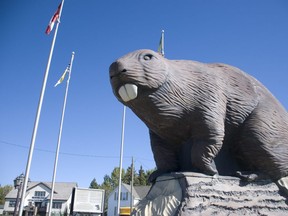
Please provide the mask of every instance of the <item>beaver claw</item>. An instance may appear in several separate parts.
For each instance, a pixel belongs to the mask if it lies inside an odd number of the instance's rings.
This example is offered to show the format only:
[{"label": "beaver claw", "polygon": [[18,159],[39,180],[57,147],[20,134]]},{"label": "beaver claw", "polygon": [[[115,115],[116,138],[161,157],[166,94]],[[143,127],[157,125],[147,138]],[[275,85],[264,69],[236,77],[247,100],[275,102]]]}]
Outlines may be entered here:
[{"label": "beaver claw", "polygon": [[240,178],[242,180],[248,182],[252,182],[258,180],[260,177],[260,175],[255,173],[249,173],[238,171],[236,172],[236,176]]}]

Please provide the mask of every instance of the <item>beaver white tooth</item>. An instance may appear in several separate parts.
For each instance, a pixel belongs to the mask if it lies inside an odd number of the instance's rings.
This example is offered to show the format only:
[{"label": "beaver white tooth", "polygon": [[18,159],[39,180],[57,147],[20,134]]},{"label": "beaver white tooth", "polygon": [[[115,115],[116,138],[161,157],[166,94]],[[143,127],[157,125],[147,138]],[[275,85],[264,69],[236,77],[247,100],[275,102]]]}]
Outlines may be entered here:
[{"label": "beaver white tooth", "polygon": [[121,98],[124,102],[127,102],[136,98],[138,93],[138,87],[136,85],[132,84],[127,84],[125,85],[120,87],[118,92]]},{"label": "beaver white tooth", "polygon": [[131,99],[129,100],[132,100],[136,98],[138,93],[138,87],[136,85],[132,84],[126,84],[125,87],[127,93],[129,98]]},{"label": "beaver white tooth", "polygon": [[124,102],[128,102],[130,99],[127,93],[125,86],[121,86],[118,91],[119,94],[121,98]]}]

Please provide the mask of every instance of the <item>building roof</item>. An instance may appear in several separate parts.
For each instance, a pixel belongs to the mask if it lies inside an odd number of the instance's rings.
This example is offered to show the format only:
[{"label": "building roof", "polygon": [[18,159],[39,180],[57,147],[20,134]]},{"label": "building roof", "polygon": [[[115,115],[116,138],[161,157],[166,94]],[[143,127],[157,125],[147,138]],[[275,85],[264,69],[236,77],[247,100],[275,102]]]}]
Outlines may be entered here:
[{"label": "building roof", "polygon": [[[133,186],[133,195],[135,198],[142,199],[147,195],[151,187],[152,186]],[[130,194],[131,192],[131,186],[127,184],[123,183],[121,184],[127,189]]]},{"label": "building roof", "polygon": [[[77,187],[77,183],[73,182],[55,182],[54,191],[54,195],[53,199],[56,200],[67,200],[71,196],[73,188],[76,187]],[[28,191],[39,185],[41,185],[47,188],[47,191],[51,192],[52,184],[51,182],[38,182],[34,181],[36,182],[28,182],[26,195]],[[16,200],[18,190],[16,189],[12,189],[6,196],[5,198],[15,198]],[[50,193],[49,196],[48,195],[47,199],[50,199]],[[20,196],[21,198],[21,193]]]},{"label": "building roof", "polygon": [[136,186],[134,187],[137,193],[139,198],[142,199],[147,195],[151,188],[151,186]]}]

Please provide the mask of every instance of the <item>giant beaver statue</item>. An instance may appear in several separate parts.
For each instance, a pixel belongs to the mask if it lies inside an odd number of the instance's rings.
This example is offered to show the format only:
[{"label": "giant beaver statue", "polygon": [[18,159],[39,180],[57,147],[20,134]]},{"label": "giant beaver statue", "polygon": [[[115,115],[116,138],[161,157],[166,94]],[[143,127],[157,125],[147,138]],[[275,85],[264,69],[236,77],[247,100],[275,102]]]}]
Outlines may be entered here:
[{"label": "giant beaver statue", "polygon": [[166,172],[195,170],[209,175],[220,174],[228,174],[238,170],[264,173],[273,180],[277,180],[288,175],[288,116],[286,111],[273,95],[256,79],[237,68],[223,64],[208,64],[187,60],[169,60],[152,50],[137,50],[122,57],[112,63],[109,70],[111,83],[114,93],[118,100],[128,107],[146,124],[149,129],[152,149],[157,168],[156,172],[152,176],[152,180]]}]

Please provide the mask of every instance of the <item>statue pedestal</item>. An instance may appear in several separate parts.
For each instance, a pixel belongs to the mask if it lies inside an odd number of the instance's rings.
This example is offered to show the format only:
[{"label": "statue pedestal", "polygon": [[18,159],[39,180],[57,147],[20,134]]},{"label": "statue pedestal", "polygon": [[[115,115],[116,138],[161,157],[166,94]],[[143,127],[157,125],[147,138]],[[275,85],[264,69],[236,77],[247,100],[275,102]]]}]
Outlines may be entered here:
[{"label": "statue pedestal", "polygon": [[156,215],[167,216],[174,215],[178,216],[203,215],[264,215],[288,215],[288,204],[286,195],[280,193],[276,184],[268,180],[263,180],[250,183],[242,182],[239,178],[222,176],[213,177],[198,173],[186,172],[188,173],[172,173],[158,177],[155,183],[145,198],[138,203],[131,215],[139,215],[151,216]]}]

